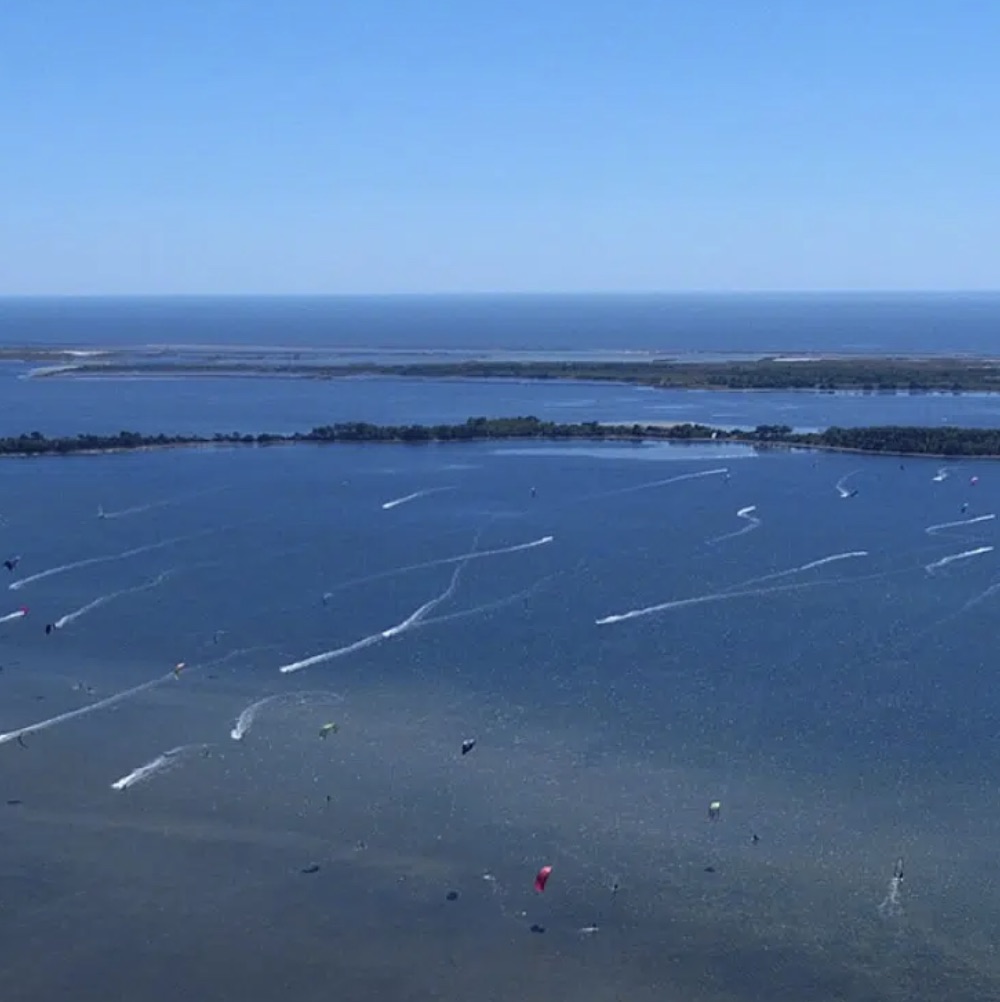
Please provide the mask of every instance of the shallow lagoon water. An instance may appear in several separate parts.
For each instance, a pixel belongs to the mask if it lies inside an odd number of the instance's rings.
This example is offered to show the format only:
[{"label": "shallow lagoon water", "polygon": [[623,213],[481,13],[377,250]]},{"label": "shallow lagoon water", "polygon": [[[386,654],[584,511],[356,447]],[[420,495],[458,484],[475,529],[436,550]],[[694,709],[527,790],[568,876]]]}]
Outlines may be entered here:
[{"label": "shallow lagoon water", "polygon": [[356,378],[325,380],[265,378],[27,378],[27,366],[0,363],[0,385],[5,405],[0,433],[14,435],[37,430],[47,435],[108,434],[124,429],[151,434],[291,433],[343,421],[367,421],[380,424],[461,423],[473,416],[501,417],[531,415],[558,422],[694,422],[723,427],[754,427],[760,424],[786,424],[800,430],[824,429],[830,426],[909,424],[925,426],[994,427],[1000,424],[1000,398],[991,394],[905,394],[665,390],[621,385],[490,380],[413,380],[386,378]]},{"label": "shallow lagoon water", "polygon": [[[991,663],[1000,549],[925,570],[940,559],[996,544],[998,519],[927,532],[931,526],[1000,512],[1000,483],[991,463],[956,463],[935,483],[939,462],[675,446],[509,446],[488,443],[425,447],[357,446],[187,450],[0,463],[1,545],[24,556],[16,577],[176,539],[161,548],[68,570],[0,593],[30,616],[0,627],[0,731],[9,732],[166,674],[163,684],[123,702],[0,746],[0,789],[2,828],[4,998],[175,998],[178,988],[199,998],[364,998],[989,999],[1000,989],[996,950],[996,725],[1000,712]],[[408,630],[291,675],[279,667],[389,631],[446,590],[461,566],[453,594]],[[207,744],[124,792],[110,784],[171,748]],[[240,711],[266,695],[333,691],[343,703],[306,695],[265,705],[241,742],[229,736]],[[169,570],[161,585],[108,600],[47,638],[41,626],[103,596],[147,583]],[[396,569],[547,537],[553,542],[519,552],[392,573]],[[880,914],[897,856],[907,865],[898,914]],[[699,596],[705,600],[606,626],[597,618]],[[544,896],[530,888],[541,864],[555,867]],[[784,574],[825,557],[862,551],[867,555]],[[447,487],[386,510],[386,501]],[[706,806],[718,798],[723,816],[710,823]],[[323,740],[318,729],[332,719],[340,729]]]}]

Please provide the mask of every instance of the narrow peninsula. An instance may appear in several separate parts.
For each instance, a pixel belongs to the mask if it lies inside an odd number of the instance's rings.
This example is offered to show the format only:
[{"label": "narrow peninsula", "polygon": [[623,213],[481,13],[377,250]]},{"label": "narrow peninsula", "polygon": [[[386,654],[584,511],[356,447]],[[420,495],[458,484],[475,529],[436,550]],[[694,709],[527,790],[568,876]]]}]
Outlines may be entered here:
[{"label": "narrow peninsula", "polygon": [[817,357],[777,355],[746,360],[644,358],[633,361],[562,359],[452,359],[429,361],[337,361],[330,358],[345,353],[291,349],[199,348],[194,347],[78,350],[4,347],[0,351],[0,361],[46,363],[30,375],[40,379],[156,377],[162,378],[231,377],[336,379],[366,377],[608,382],[668,389],[733,390],[783,390],[936,393],[984,392],[1000,394],[1000,359],[981,358],[832,356]]},{"label": "narrow peninsula", "polygon": [[722,429],[696,423],[656,424],[557,423],[528,416],[501,418],[476,417],[455,425],[377,425],[363,422],[337,423],[290,434],[144,434],[125,430],[114,435],[81,434],[74,437],[47,437],[38,432],[0,438],[0,457],[67,456],[176,447],[231,446],[261,447],[296,444],[381,443],[412,444],[470,442],[492,440],[671,442],[678,443],[706,442],[743,444],[757,449],[796,448],[907,456],[1000,458],[1000,429],[887,426],[843,428],[832,427],[820,432],[798,432],[786,425],[761,425],[753,429]]}]

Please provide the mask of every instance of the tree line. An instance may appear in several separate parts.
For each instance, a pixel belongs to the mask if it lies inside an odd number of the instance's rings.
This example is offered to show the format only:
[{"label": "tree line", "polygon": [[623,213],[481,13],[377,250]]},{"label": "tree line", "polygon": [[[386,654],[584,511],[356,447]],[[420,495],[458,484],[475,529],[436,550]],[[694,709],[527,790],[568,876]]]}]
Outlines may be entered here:
[{"label": "tree line", "polygon": [[791,362],[778,357],[744,361],[680,361],[655,359],[637,362],[564,360],[532,361],[473,360],[392,364],[383,362],[334,365],[258,360],[229,361],[161,360],[97,361],[40,374],[38,378],[71,378],[75,375],[214,375],[333,378],[367,375],[412,378],[470,378],[614,382],[668,389],[793,390],[883,392],[1000,392],[1000,364],[987,360],[971,359],[858,357],[805,359]]},{"label": "tree line", "polygon": [[1000,429],[898,426],[832,427],[820,432],[797,432],[787,425],[760,425],[753,429],[722,429],[690,422],[672,425],[615,425],[596,422],[560,423],[526,416],[502,418],[474,417],[461,424],[411,425],[380,425],[364,422],[347,422],[315,427],[311,431],[288,434],[260,433],[174,434],[144,434],[128,430],[109,435],[87,434],[49,438],[38,432],[0,438],[0,456],[66,455],[185,446],[228,445],[264,446],[297,443],[419,443],[474,441],[497,439],[674,441],[724,441],[742,443],[760,448],[797,446],[876,453],[975,457],[1000,457]]}]

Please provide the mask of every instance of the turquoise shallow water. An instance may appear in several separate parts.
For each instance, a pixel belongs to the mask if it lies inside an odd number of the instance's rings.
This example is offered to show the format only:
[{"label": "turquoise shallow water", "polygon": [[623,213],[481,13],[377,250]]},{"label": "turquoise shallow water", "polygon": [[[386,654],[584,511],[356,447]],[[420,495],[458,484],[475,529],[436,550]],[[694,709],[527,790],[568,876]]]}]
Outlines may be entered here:
[{"label": "turquoise shallow water", "polygon": [[[10,582],[83,560],[92,562],[6,590],[2,614],[26,603],[30,615],[0,626],[0,732],[14,732],[165,675],[163,685],[1,745],[2,808],[4,998],[139,996],[145,999],[300,996],[365,998],[988,999],[997,995],[995,862],[998,699],[991,679],[998,523],[1000,483],[991,463],[953,463],[939,482],[935,462],[703,448],[476,444],[432,447],[354,446],[185,451],[0,463],[0,541],[23,559]],[[110,784],[177,747],[165,770],[120,791]],[[295,673],[279,668],[362,641],[363,646]],[[229,732],[244,709],[270,695],[239,742]],[[661,611],[599,626],[606,616],[684,600]],[[551,537],[520,551],[466,560],[462,555]],[[897,905],[885,904],[898,856],[906,863]],[[555,867],[544,896],[530,889],[538,866]],[[92,606],[48,637],[41,627]],[[706,815],[710,800],[723,803],[717,823]]]}]

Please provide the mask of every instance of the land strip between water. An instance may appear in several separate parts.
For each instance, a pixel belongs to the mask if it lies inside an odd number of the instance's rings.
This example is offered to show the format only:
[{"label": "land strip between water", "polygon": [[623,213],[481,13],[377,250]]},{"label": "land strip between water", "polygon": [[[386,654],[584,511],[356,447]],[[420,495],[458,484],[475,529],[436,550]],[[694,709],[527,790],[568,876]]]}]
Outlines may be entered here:
[{"label": "land strip between water", "polygon": [[111,435],[83,434],[72,437],[46,437],[38,431],[0,438],[0,457],[68,456],[185,447],[240,446],[265,447],[296,444],[387,443],[414,445],[502,440],[557,441],[622,441],[640,445],[649,442],[739,444],[759,450],[797,448],[900,456],[1000,458],[1000,429],[918,427],[914,426],[832,427],[820,432],[798,432],[785,425],[761,425],[753,429],[726,429],[693,423],[657,424],[558,423],[531,417],[488,418],[477,417],[460,424],[418,425],[378,425],[362,422],[339,423],[290,434],[146,434],[124,431]]},{"label": "land strip between water", "polygon": [[748,360],[661,359],[651,358],[634,361],[475,359],[407,362],[367,361],[331,363],[320,353],[290,349],[257,349],[157,348],[72,350],[32,347],[6,347],[0,350],[0,360],[49,364],[32,372],[33,378],[220,377],[269,377],[328,379],[370,377],[441,379],[491,379],[606,382],[666,389],[730,390],[788,390],[889,392],[967,392],[1000,393],[1000,359],[982,358],[823,356],[774,356]]}]

